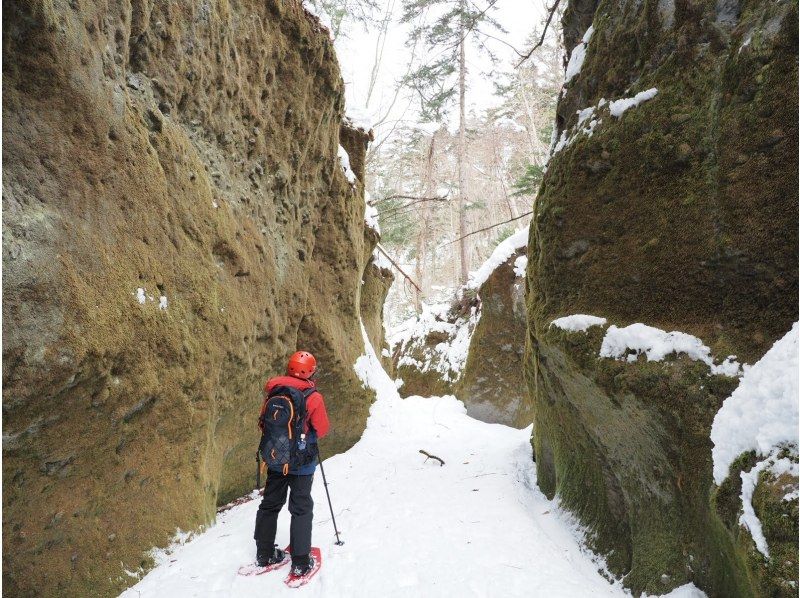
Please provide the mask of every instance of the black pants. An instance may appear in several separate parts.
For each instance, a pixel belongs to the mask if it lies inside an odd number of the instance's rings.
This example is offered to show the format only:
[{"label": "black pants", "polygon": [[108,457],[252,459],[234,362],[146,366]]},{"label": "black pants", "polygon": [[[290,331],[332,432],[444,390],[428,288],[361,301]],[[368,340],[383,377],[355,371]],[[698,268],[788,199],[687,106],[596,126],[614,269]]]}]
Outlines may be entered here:
[{"label": "black pants", "polygon": [[311,545],[311,540],[313,513],[313,500],[310,493],[314,475],[285,475],[269,471],[263,495],[256,517],[254,536],[259,554],[272,552],[275,541],[278,515],[286,501],[287,489],[291,489],[289,500],[289,511],[291,515],[290,534],[290,542],[293,566],[303,566],[307,563]]}]

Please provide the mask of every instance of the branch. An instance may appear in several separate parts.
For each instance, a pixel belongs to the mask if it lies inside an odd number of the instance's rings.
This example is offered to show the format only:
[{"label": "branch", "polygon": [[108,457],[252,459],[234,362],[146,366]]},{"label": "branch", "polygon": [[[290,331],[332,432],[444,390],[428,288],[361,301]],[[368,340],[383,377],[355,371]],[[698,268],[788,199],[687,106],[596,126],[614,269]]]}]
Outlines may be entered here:
[{"label": "branch", "polygon": [[440,462],[440,466],[443,466],[445,463],[442,459],[437,456],[430,454],[424,450],[420,449],[419,452],[427,457],[426,458],[425,462],[429,459],[434,459]]},{"label": "branch", "polygon": [[525,213],[505,221],[489,226],[473,231],[463,236],[441,245],[438,248],[444,247],[451,244],[456,242],[462,239],[481,232],[500,226],[525,217],[533,214],[534,210],[532,210]]},{"label": "branch", "polygon": [[420,198],[415,201],[411,201],[402,205],[389,208],[379,212],[381,218],[397,216],[411,212],[416,211],[416,204],[427,202],[444,202],[448,201],[446,197],[437,197],[433,198]]},{"label": "branch", "polygon": [[517,64],[515,68],[519,68],[525,61],[529,59],[535,50],[543,45],[548,28],[559,4],[561,0],[555,0],[553,6],[549,9],[549,13],[540,39],[522,58]]},{"label": "branch", "polygon": [[421,294],[423,292],[413,279],[400,268],[400,267],[394,260],[383,248],[380,244],[377,244],[376,247],[391,263]]},{"label": "branch", "polygon": [[414,203],[418,202],[427,201],[446,201],[448,197],[444,196],[430,197],[412,196],[399,194],[395,194],[372,201],[371,203],[376,204],[385,201],[393,199],[400,199],[415,200]]}]

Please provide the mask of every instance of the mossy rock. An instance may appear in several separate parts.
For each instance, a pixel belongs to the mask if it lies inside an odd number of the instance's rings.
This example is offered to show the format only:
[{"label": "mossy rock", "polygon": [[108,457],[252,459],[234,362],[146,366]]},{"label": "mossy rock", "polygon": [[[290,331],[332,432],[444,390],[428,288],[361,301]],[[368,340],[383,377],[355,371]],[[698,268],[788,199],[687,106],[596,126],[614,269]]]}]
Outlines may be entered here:
[{"label": "mossy rock", "polygon": [[526,252],[523,247],[497,267],[477,291],[481,307],[480,318],[471,336],[469,350],[463,373],[454,387],[455,395],[465,403],[468,415],[482,421],[497,423],[523,428],[532,422],[531,406],[524,378],[524,342],[526,330],[526,313],[524,299],[524,278],[518,277],[514,271],[514,261]]},{"label": "mossy rock", "polygon": [[[365,237],[363,186],[346,181],[336,154],[340,142],[357,165],[362,163],[368,134],[343,128],[344,89],[332,44],[317,22],[295,1],[272,0],[237,4],[139,3],[117,10],[89,1],[55,9],[47,2],[12,3],[5,7],[3,57],[3,311],[3,474],[3,583],[7,595],[114,596],[135,581],[123,571],[145,569],[151,564],[145,551],[168,544],[177,529],[191,530],[214,521],[216,505],[253,489],[257,415],[265,379],[284,370],[286,357],[300,346],[317,353],[333,431],[321,446],[326,456],[350,447],[360,438],[372,399],[351,367],[364,348],[359,322],[361,282],[375,239]],[[147,289],[140,304],[136,289]],[[369,305],[374,326],[377,307]]]},{"label": "mossy rock", "polygon": [[[798,297],[797,60],[797,3],[651,2],[620,4],[571,0],[564,13],[565,44],[572,49],[590,24],[595,27],[580,74],[568,83],[557,107],[556,135],[566,131],[572,142],[551,158],[538,195],[529,237],[527,284],[528,325],[526,371],[533,402],[535,451],[541,488],[550,496],[558,494],[592,531],[591,544],[607,556],[610,568],[635,592],[661,593],[691,580],[711,596],[772,595],[762,581],[765,564],[756,562],[735,526],[735,481],[726,482],[714,498],[709,431],[716,412],[737,381],[709,374],[707,366],[682,357],[653,364],[642,358],[632,364],[597,358],[603,329],[590,329],[586,335],[549,329],[552,319],[578,313],[599,315],[620,326],[636,322],[697,335],[719,356],[737,355],[740,361],[753,363],[796,322]],[[606,106],[596,109],[593,135],[575,134],[578,110],[656,87],[658,95],[615,118]]]},{"label": "mossy rock", "polygon": [[480,301],[474,292],[466,291],[459,295],[444,313],[437,313],[434,317],[436,321],[446,326],[446,331],[433,329],[425,331],[424,335],[416,335],[395,347],[392,358],[396,378],[403,382],[399,389],[400,396],[436,396],[451,395],[455,393],[456,385],[462,373],[453,369],[446,357],[436,347],[443,343],[448,346],[454,339],[459,330],[465,326],[471,329],[475,326],[473,314],[480,308]]}]

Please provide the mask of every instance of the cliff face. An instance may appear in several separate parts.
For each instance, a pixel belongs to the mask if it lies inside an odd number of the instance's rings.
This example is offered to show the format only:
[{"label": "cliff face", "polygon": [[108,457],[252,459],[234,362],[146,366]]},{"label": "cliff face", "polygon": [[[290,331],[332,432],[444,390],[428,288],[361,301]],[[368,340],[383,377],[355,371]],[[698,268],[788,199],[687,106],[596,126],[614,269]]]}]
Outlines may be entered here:
[{"label": "cliff face", "polygon": [[514,264],[526,251],[524,247],[515,252],[504,262],[495,268],[478,290],[481,306],[480,318],[471,336],[468,355],[462,375],[455,387],[455,395],[465,403],[469,415],[479,420],[522,428],[530,424],[533,417],[524,376],[524,348],[526,332],[525,279],[519,276]]},{"label": "cliff face", "polygon": [[796,579],[796,570],[776,572],[753,555],[752,539],[742,540],[735,517],[726,516],[714,499],[709,434],[714,415],[737,384],[736,378],[711,373],[708,365],[681,356],[665,361],[598,359],[604,327],[593,327],[582,333],[549,326],[556,317],[591,313],[621,327],[635,322],[696,335],[718,356],[735,355],[743,362],[755,362],[797,320],[797,2],[570,2],[564,14],[566,47],[575,49],[558,109],[555,149],[539,194],[529,244],[527,371],[534,412],[534,442],[540,486],[549,497],[556,494],[591,528],[591,543],[608,556],[609,567],[636,591],[663,592],[691,579],[713,596],[783,595]]},{"label": "cliff face", "polygon": [[362,183],[349,184],[336,155],[339,142],[359,164],[368,138],[363,132],[342,128],[343,88],[331,41],[294,0],[238,3],[8,3],[4,4],[3,83],[3,359],[4,585],[9,595],[111,595],[132,581],[124,572],[148,565],[142,551],[167,542],[177,529],[192,529],[213,519],[216,505],[252,488],[257,415],[264,378],[284,370],[286,357],[300,346],[316,353],[321,365],[319,385],[327,397],[334,432],[321,446],[326,455],[350,447],[361,435],[371,399],[356,378],[351,366],[364,349],[360,331],[361,283],[375,237],[365,232]]}]

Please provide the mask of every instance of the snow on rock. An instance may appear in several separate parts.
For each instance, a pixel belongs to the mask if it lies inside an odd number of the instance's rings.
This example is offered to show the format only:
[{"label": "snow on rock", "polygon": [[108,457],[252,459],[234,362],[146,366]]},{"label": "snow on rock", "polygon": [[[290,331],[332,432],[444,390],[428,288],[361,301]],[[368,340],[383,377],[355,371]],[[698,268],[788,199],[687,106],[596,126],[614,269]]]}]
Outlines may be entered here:
[{"label": "snow on rock", "polygon": [[657,95],[658,91],[656,88],[652,88],[641,92],[630,98],[624,98],[610,102],[609,107],[611,115],[617,118],[621,117],[623,113],[627,110],[653,98]]},{"label": "snow on rock", "polygon": [[771,453],[774,447],[784,444],[798,445],[798,323],[795,323],[787,334],[775,343],[771,349],[755,364],[746,370],[737,389],[725,401],[715,417],[711,432],[714,480],[720,485],[728,475],[730,466],[737,457],[744,452],[754,450],[763,456]]},{"label": "snow on rock", "polygon": [[567,83],[579,73],[586,56],[586,50],[594,30],[593,26],[590,26],[585,33],[582,39],[571,52],[565,75],[565,84]]},{"label": "snow on rock", "polygon": [[351,185],[355,185],[357,180],[355,173],[353,172],[351,168],[349,155],[346,150],[342,145],[338,145],[338,157],[346,178]]},{"label": "snow on rock", "polygon": [[[707,598],[707,594],[698,588],[693,583],[689,583],[676,588],[667,594],[662,595],[662,598]],[[643,593],[641,598],[648,598],[650,595]]]},{"label": "snow on rock", "polygon": [[347,107],[344,119],[354,128],[368,133],[373,128],[372,121],[373,123],[373,118],[367,110],[363,108],[353,107]]},{"label": "snow on rock", "polygon": [[354,365],[354,370],[364,386],[375,391],[378,399],[385,400],[400,400],[395,383],[386,372],[382,366],[379,358],[367,335],[363,321],[359,321],[363,340],[365,347],[365,353],[357,359]]},{"label": "snow on rock", "polygon": [[[577,110],[578,119],[576,124],[570,128],[565,128],[558,136],[554,129],[548,156],[548,160],[559,152],[573,143],[579,136],[584,135],[590,137],[594,134],[595,128],[603,122],[601,118],[595,118],[596,113],[607,105],[611,115],[618,118],[627,110],[653,98],[659,92],[655,87],[641,92],[630,98],[624,98],[609,102],[603,97],[596,105]],[[588,124],[584,125],[587,120]]]},{"label": "snow on rock", "polygon": [[392,264],[388,259],[381,251],[376,248],[372,254],[372,261],[374,265],[380,269],[387,270],[391,270]]},{"label": "snow on rock", "polygon": [[365,225],[375,231],[379,236],[380,234],[379,217],[377,208],[371,203],[371,197],[366,190],[364,194],[365,200]]},{"label": "snow on rock", "polygon": [[798,464],[791,459],[786,457],[779,458],[779,449],[774,449],[769,457],[759,462],[749,472],[742,471],[740,475],[742,482],[741,497],[742,505],[742,513],[738,522],[747,528],[757,548],[765,557],[769,558],[768,544],[764,535],[761,523],[756,514],[752,504],[752,498],[761,472],[766,470],[776,477],[787,474],[797,477],[800,472]]},{"label": "snow on rock", "polygon": [[734,356],[729,356],[719,365],[714,363],[710,349],[697,337],[678,331],[667,332],[638,322],[623,328],[613,325],[609,326],[601,346],[600,356],[618,359],[625,358],[630,362],[635,362],[640,354],[646,355],[648,361],[661,361],[668,355],[673,353],[686,355],[691,359],[704,362],[709,366],[713,374],[731,376],[738,376],[741,372],[741,367]]},{"label": "snow on rock", "polygon": [[[472,333],[480,318],[480,310],[475,307],[471,308],[468,316],[460,317],[453,322],[449,321],[450,306],[446,304],[438,304],[432,305],[422,304],[422,313],[414,318],[410,326],[404,326],[403,331],[392,339],[393,343],[399,343],[402,356],[398,361],[398,367],[411,366],[423,373],[430,371],[436,371],[445,382],[455,382],[460,378],[468,353]],[[428,336],[434,332],[446,335],[447,340],[439,343],[431,348],[425,347]],[[412,356],[416,349],[422,349],[422,360]]]},{"label": "snow on rock", "polygon": [[[337,524],[345,544],[337,547],[321,478],[312,486],[314,508],[313,543],[321,548],[324,563],[319,574],[301,591],[306,598],[382,597],[523,596],[531,594],[551,598],[628,596],[619,584],[609,584],[577,536],[573,517],[538,491],[530,441],[531,429],[519,430],[496,424],[486,424],[466,416],[464,405],[452,396],[400,399],[392,380],[383,369],[361,326],[366,351],[353,367],[364,384],[377,391],[365,432],[357,444],[347,452],[325,459],[325,470]],[[283,584],[286,569],[259,576],[237,576],[237,568],[254,560],[253,526],[259,502],[257,494],[249,494],[249,499],[217,515],[216,523],[183,544],[171,547],[169,558],[159,560],[157,567],[121,596],[125,598],[185,598],[197,596],[235,596],[239,598],[298,595]],[[289,540],[289,515],[285,508],[278,521],[276,541],[283,547]],[[422,457],[420,448],[444,459],[444,466]]]},{"label": "snow on rock", "polygon": [[576,314],[555,319],[549,325],[563,330],[573,332],[586,332],[590,326],[604,326],[607,322],[606,318],[591,315],[581,314]]},{"label": "snow on rock", "polygon": [[526,255],[522,255],[517,257],[514,263],[514,272],[517,277],[525,277],[528,260],[528,258]]},{"label": "snow on rock", "polygon": [[524,227],[516,232],[506,239],[499,243],[491,255],[478,270],[471,272],[466,288],[471,289],[477,289],[485,282],[496,268],[505,262],[519,249],[526,246],[528,242],[528,227]]},{"label": "snow on rock", "polygon": [[[602,103],[597,106],[591,106],[587,108],[576,111],[579,118],[574,128],[563,130],[555,143],[552,142],[549,157],[551,157],[570,145],[581,135],[591,137],[596,127],[602,123],[602,119],[593,117],[597,108],[602,106]],[[574,130],[574,134],[568,136],[568,132]],[[582,124],[589,119],[588,125]]]}]

